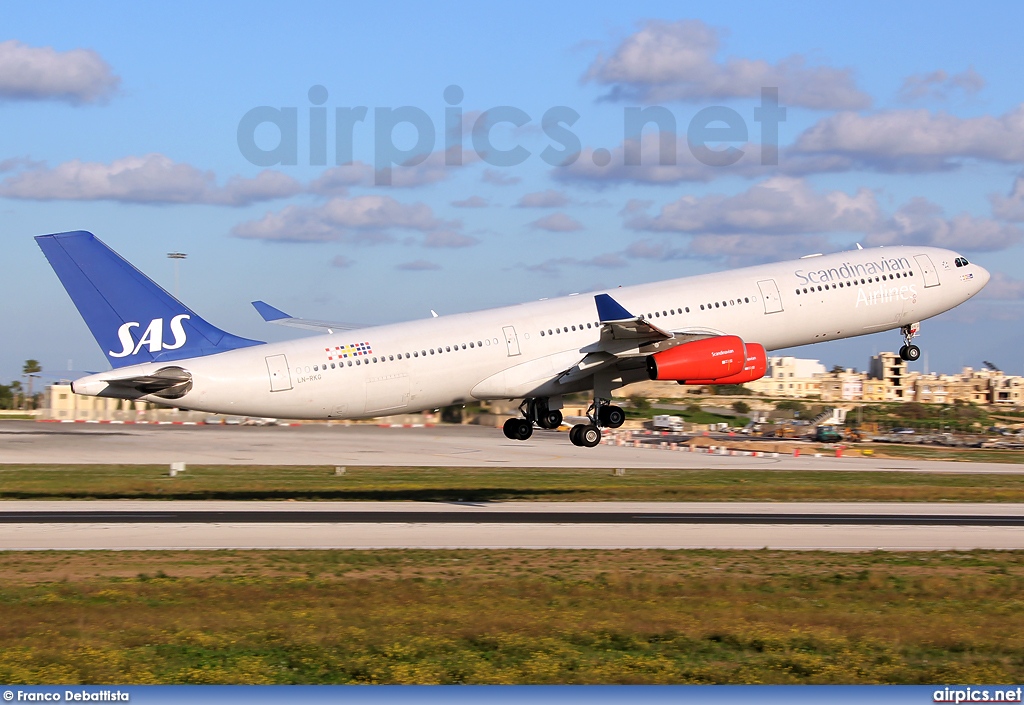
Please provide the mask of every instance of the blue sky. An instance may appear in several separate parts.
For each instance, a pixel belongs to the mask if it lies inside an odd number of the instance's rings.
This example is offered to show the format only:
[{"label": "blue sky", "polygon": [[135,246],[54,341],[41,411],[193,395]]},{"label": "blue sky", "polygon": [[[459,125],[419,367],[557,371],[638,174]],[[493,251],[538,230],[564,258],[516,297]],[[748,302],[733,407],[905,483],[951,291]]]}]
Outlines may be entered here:
[{"label": "blue sky", "polygon": [[[1024,98],[1019,82],[1021,8],[1011,4],[874,3],[829,7],[815,3],[615,4],[524,2],[511,7],[463,3],[320,3],[229,5],[62,4],[7,7],[0,51],[0,232],[5,254],[0,286],[0,381],[16,378],[23,360],[37,357],[48,371],[106,369],[100,351],[32,240],[33,234],[89,229],[170,290],[174,277],[168,251],[183,251],[180,297],[211,321],[240,335],[274,341],[296,333],[262,323],[247,302],[260,297],[295,315],[321,319],[390,322],[506,304],[594,288],[649,281],[866,244],[932,244],[957,248],[997,274],[983,297],[926,324],[919,340],[932,370],[951,371],[989,359],[1012,373],[1024,373],[1022,246],[1024,218]],[[466,125],[494,106],[515,106],[531,118],[524,127],[492,126],[494,148],[526,147],[532,155],[508,168],[475,160],[467,131],[462,168],[443,165],[444,90],[459,85]],[[393,186],[374,186],[374,109],[417,106],[437,128],[435,152],[420,166],[396,167]],[[240,151],[236,134],[243,115],[257,106],[297,108],[299,164],[256,167]],[[743,119],[752,142],[734,167],[705,167],[688,154],[685,129],[694,114],[711,106],[727,106]],[[656,134],[645,131],[640,168],[621,166],[625,109],[666,107],[679,125],[677,165],[658,168]],[[581,116],[571,129],[584,149],[575,165],[553,169],[538,156],[552,141],[540,129],[541,115],[554,106],[569,106]],[[785,108],[778,167],[761,167],[755,111],[762,88],[774,85]],[[800,349],[797,354],[864,369],[870,354],[900,346],[896,332]],[[319,84],[328,90],[328,165],[309,164],[309,90]],[[354,165],[334,165],[333,109],[356,106],[370,110],[353,134]],[[396,147],[411,147],[415,131],[403,125],[393,133]],[[277,133],[265,124],[255,135],[262,148],[273,147]],[[612,151],[609,167],[596,167],[591,154],[600,147]]]}]

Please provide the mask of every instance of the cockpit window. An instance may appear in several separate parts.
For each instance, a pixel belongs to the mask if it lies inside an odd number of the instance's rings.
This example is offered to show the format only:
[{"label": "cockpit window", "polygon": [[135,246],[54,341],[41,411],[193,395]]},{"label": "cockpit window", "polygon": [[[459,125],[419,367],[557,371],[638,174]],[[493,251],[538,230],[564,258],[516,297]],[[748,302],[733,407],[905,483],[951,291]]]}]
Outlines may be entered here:
[{"label": "cockpit window", "polygon": [[969,263],[967,259],[963,257],[959,257],[955,259],[955,266],[960,267],[967,266]]}]

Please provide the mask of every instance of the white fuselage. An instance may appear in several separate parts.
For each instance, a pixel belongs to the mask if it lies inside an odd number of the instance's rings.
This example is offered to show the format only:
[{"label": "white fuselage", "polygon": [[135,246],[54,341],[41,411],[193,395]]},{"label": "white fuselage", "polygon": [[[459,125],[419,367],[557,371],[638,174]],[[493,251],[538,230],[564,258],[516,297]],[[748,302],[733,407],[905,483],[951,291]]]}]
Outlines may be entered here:
[{"label": "white fuselage", "polygon": [[[192,389],[174,402],[150,396],[141,399],[202,411],[251,416],[308,419],[369,417],[428,409],[480,399],[552,397],[593,388],[594,381],[585,368],[597,356],[612,354],[625,361],[659,349],[602,336],[593,294],[582,294],[500,308],[367,328],[239,349],[209,356],[131,366],[77,380],[73,387],[78,393],[99,394],[107,386],[103,379],[149,374],[173,364],[192,373]],[[976,264],[954,267],[955,252],[934,248],[904,246],[858,250],[605,291],[631,313],[671,333],[733,334],[771,350],[891,330],[935,316],[973,297],[987,282],[990,274]],[[612,379],[613,387],[647,378],[642,365],[628,365]]]}]

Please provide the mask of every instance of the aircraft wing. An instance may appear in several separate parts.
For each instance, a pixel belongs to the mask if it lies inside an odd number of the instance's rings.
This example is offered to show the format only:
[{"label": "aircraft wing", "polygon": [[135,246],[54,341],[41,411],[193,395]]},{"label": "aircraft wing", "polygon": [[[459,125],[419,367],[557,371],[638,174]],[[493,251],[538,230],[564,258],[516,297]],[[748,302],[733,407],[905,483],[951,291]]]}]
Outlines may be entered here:
[{"label": "aircraft wing", "polygon": [[601,342],[588,350],[585,358],[572,368],[564,372],[558,380],[563,384],[568,384],[613,366],[622,371],[642,366],[644,358],[649,354],[670,348],[683,343],[720,335],[719,331],[692,329],[673,333],[663,329],[640,316],[633,315],[608,294],[599,294],[594,296],[602,329]]},{"label": "aircraft wing", "polygon": [[336,330],[353,330],[367,326],[360,324],[315,320],[293,317],[282,311],[262,301],[253,301],[252,304],[265,322],[308,330],[332,332]]},{"label": "aircraft wing", "polygon": [[646,341],[653,342],[661,340],[670,340],[674,337],[672,333],[666,331],[648,321],[642,316],[633,316],[620,304],[607,294],[597,294],[595,299],[603,334],[607,333],[615,340]]}]

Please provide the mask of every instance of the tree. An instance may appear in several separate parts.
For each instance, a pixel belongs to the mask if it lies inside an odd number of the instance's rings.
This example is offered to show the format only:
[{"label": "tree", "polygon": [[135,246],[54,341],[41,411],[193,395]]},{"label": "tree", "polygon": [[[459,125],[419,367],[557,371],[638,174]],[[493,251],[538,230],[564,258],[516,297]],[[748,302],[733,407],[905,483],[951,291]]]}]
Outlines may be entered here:
[{"label": "tree", "polygon": [[38,361],[34,359],[30,359],[25,361],[23,368],[23,374],[27,376],[28,380],[28,397],[32,402],[34,407],[34,397],[32,389],[33,385],[34,375],[42,371],[42,367]]},{"label": "tree", "polygon": [[844,372],[845,372],[845,368],[841,365],[837,364],[832,367],[831,373],[834,374],[840,374]]},{"label": "tree", "polygon": [[796,412],[801,412],[806,411],[806,405],[799,401],[791,400],[784,400],[776,403],[776,410],[790,410]]},{"label": "tree", "polygon": [[9,387],[12,393],[12,408],[19,408],[20,406],[18,399],[22,390],[22,385],[20,381],[15,380],[10,383]]},{"label": "tree", "polygon": [[732,404],[732,409],[738,414],[747,414],[750,410],[750,406],[746,402],[742,401],[737,401]]},{"label": "tree", "polygon": [[633,395],[629,397],[629,401],[634,410],[641,413],[649,411],[651,408],[651,403],[647,398],[641,395]]}]

